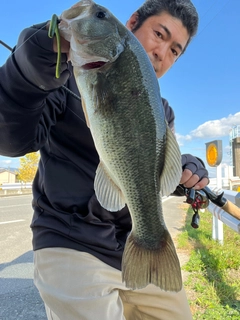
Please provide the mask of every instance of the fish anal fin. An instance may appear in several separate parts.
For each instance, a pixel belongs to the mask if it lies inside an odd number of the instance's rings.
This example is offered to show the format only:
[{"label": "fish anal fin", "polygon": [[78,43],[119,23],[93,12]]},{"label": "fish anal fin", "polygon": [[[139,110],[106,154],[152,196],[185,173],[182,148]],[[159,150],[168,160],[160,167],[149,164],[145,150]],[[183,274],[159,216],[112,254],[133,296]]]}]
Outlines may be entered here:
[{"label": "fish anal fin", "polygon": [[96,172],[96,175],[94,183],[94,187],[96,195],[97,198],[102,207],[110,211],[118,211],[122,209],[125,205],[125,200],[121,191],[117,185],[114,182],[108,173],[107,169],[106,168],[102,162],[100,162]]},{"label": "fish anal fin", "polygon": [[172,291],[177,292],[182,289],[182,275],[179,260],[174,245],[169,233],[166,229],[165,232],[162,243],[158,249],[152,249],[154,250],[147,249],[138,244],[132,233],[129,236],[126,244],[122,262],[122,278],[127,288],[134,289],[140,289],[145,287],[150,283],[166,291]]}]

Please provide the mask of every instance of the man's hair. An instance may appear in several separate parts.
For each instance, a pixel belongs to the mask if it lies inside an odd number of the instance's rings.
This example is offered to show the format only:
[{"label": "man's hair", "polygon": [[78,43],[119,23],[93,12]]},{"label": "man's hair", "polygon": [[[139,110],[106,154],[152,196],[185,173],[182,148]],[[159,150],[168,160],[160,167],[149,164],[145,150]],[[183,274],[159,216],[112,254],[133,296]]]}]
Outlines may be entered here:
[{"label": "man's hair", "polygon": [[198,14],[195,7],[190,0],[146,0],[143,4],[137,11],[138,17],[138,21],[136,25],[132,31],[134,33],[138,29],[139,29],[146,19],[152,16],[162,14],[160,13],[165,12],[178,19],[182,22],[183,26],[187,29],[189,35],[189,39],[184,49],[184,52],[187,46],[190,42],[197,32],[198,24]]}]

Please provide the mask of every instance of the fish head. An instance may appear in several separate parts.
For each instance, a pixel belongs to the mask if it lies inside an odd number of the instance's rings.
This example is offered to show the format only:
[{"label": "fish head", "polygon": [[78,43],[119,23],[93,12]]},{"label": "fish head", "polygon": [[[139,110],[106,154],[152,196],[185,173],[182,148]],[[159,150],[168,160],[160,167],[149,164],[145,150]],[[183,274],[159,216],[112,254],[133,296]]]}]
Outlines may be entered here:
[{"label": "fish head", "polygon": [[97,4],[90,0],[82,0],[69,9],[63,12],[60,17],[61,21],[59,25],[60,34],[67,40],[70,41],[70,59],[74,67],[80,67],[84,69],[91,69],[98,68],[106,64],[115,61],[124,49],[124,45],[129,32],[125,26],[111,13],[105,8]]}]

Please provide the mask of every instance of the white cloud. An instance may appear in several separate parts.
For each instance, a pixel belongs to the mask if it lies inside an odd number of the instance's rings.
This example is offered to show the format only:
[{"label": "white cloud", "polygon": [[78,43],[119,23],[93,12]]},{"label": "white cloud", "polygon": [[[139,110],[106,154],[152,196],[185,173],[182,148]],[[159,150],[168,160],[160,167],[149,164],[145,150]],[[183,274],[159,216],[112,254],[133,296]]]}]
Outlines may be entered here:
[{"label": "white cloud", "polygon": [[3,157],[0,157],[0,167],[9,167],[11,165],[12,161],[11,159],[7,159]]},{"label": "white cloud", "polygon": [[17,158],[12,158],[8,157],[0,156],[0,166],[1,168],[16,167],[16,168],[19,167],[19,159]]},{"label": "white cloud", "polygon": [[11,160],[3,160],[2,163],[9,164],[13,161]]},{"label": "white cloud", "polygon": [[184,141],[191,141],[192,139],[193,138],[189,135],[184,136],[177,133],[176,134],[176,138],[178,142],[179,146],[183,146],[184,145]]},{"label": "white cloud", "polygon": [[183,145],[184,141],[189,141],[195,139],[207,139],[212,138],[216,139],[222,137],[228,136],[230,131],[234,125],[240,125],[240,112],[239,112],[233,115],[231,114],[227,117],[217,120],[211,120],[204,123],[199,126],[194,130],[190,132],[191,133],[185,136],[184,136],[177,134],[177,138],[180,145]]}]

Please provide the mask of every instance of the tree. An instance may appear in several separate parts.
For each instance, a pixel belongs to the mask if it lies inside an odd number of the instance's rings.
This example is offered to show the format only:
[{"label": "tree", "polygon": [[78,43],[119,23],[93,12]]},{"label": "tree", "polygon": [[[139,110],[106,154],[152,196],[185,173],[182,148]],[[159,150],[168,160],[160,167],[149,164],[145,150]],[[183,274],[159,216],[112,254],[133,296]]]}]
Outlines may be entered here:
[{"label": "tree", "polygon": [[28,154],[27,154],[23,157],[20,158],[20,165],[18,177],[19,180],[25,183],[28,182],[32,182],[35,176],[37,169],[40,156],[39,157],[39,152],[33,152]]}]

